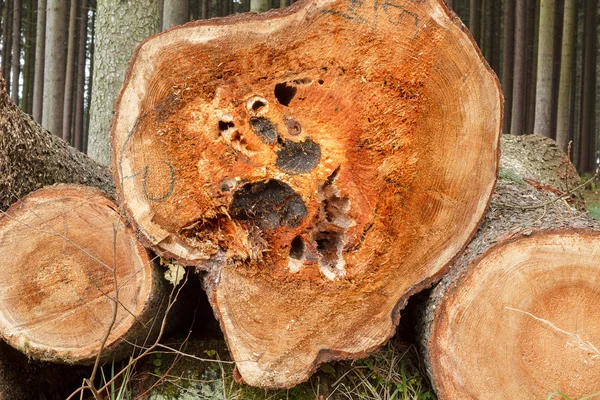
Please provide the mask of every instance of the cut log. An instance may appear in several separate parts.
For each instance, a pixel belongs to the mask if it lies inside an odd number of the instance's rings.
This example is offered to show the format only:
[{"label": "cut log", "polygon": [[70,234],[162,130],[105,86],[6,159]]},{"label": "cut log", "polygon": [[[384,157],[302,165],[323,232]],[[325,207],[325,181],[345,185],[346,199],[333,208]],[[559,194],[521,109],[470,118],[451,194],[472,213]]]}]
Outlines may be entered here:
[{"label": "cut log", "polygon": [[25,195],[44,186],[60,183],[75,183],[97,187],[110,195],[114,195],[114,188],[109,170],[79,152],[32,120],[30,116],[21,111],[6,93],[4,81],[0,75],[0,211],[4,211],[13,203]]},{"label": "cut log", "polygon": [[11,207],[0,218],[0,263],[3,267],[0,282],[0,333],[7,342],[30,357],[41,360],[71,363],[91,363],[100,351],[103,340],[112,324],[114,299],[119,300],[118,312],[103,352],[104,359],[118,358],[127,355],[137,337],[143,343],[152,327],[160,326],[160,304],[165,302],[161,295],[161,283],[145,249],[138,243],[134,234],[124,223],[115,204],[98,190],[81,186],[58,185],[33,192]]},{"label": "cut log", "polygon": [[289,8],[261,14],[246,14],[180,26],[146,40],[137,49],[129,67],[113,121],[112,154],[114,175],[127,217],[143,236],[145,243],[162,255],[209,272],[205,284],[243,381],[265,387],[288,387],[307,379],[320,363],[335,359],[362,357],[373,351],[394,334],[400,311],[409,295],[435,280],[474,234],[489,201],[497,172],[502,100],[498,82],[460,21],[440,0],[381,2],[320,0],[296,2]]},{"label": "cut log", "polygon": [[[491,208],[479,232],[447,275],[433,291],[426,308],[421,337],[428,373],[440,399],[544,399],[554,392],[562,392],[574,399],[597,392],[600,387],[600,287],[600,224],[586,215],[566,205],[562,200],[549,204],[557,196],[543,189],[538,190],[526,183],[499,180]],[[547,205],[531,209],[526,208],[542,204]]]},{"label": "cut log", "polygon": [[555,193],[559,195],[570,193],[579,209],[585,209],[583,194],[583,188],[573,191],[582,184],[579,175],[567,156],[554,140],[540,135],[502,135],[500,167],[502,172],[509,173],[524,179],[535,186],[541,186],[547,188],[552,188]]},{"label": "cut log", "polygon": [[64,399],[80,387],[83,379],[89,377],[90,367],[59,365],[51,363],[32,361],[26,356],[4,342],[0,340],[0,398],[4,400],[23,400],[42,399],[55,400]]}]

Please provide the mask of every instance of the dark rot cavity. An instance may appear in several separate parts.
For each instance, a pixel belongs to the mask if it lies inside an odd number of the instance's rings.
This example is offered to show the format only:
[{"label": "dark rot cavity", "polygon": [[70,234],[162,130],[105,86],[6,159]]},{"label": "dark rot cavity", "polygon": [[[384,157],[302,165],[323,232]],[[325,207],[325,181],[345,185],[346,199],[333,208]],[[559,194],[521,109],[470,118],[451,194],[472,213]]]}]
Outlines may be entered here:
[{"label": "dark rot cavity", "polygon": [[290,135],[295,136],[299,135],[302,131],[302,127],[301,127],[300,123],[290,118],[284,118],[284,123]]},{"label": "dark rot cavity", "polygon": [[283,182],[276,180],[270,180],[268,181],[262,181],[246,184],[234,193],[232,201],[229,208],[230,213],[232,217],[243,221],[247,221],[261,229],[274,229],[280,227],[288,227],[293,228],[299,226],[307,214],[307,209],[305,204],[301,197],[290,186]]},{"label": "dark rot cavity", "polygon": [[321,159],[321,150],[319,145],[315,142],[307,138],[304,142],[295,142],[287,140],[282,143],[282,148],[277,153],[276,167],[289,174],[299,174],[308,172],[317,167]]},{"label": "dark rot cavity", "polygon": [[276,126],[268,119],[264,117],[252,117],[250,120],[250,124],[251,128],[255,135],[259,137],[264,143],[268,144],[272,144],[276,143],[278,135]]}]

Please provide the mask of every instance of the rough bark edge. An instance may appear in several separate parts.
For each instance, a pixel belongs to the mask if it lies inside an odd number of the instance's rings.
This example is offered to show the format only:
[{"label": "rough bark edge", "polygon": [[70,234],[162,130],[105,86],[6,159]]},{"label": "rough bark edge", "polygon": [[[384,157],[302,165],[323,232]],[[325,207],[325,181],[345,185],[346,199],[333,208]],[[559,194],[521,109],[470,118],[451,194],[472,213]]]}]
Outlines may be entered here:
[{"label": "rough bark edge", "polygon": [[[478,264],[496,249],[524,238],[560,233],[577,233],[589,235],[591,231],[600,235],[600,223],[585,213],[571,208],[565,203],[560,201],[531,210],[513,209],[505,207],[495,202],[527,206],[554,200],[558,197],[547,190],[537,190],[530,184],[501,179],[493,196],[494,201],[475,237],[451,267],[449,272],[433,289],[421,307],[417,329],[419,347],[423,356],[425,369],[434,390],[438,392],[430,358],[430,338],[435,337],[436,329],[435,323],[439,318],[440,306],[447,296],[451,296],[464,280],[477,269]],[[515,222],[511,222],[507,214],[519,214],[519,219]],[[522,194],[531,195],[534,199],[524,200]],[[535,224],[546,226],[536,229]],[[570,215],[570,219],[565,219],[564,215]]]},{"label": "rough bark edge", "polygon": [[106,168],[70,146],[61,139],[52,134],[38,124],[28,115],[22,112],[6,93],[5,82],[0,74],[0,120],[8,120],[7,124],[0,127],[0,211],[6,210],[10,205],[20,198],[29,193],[44,186],[60,183],[72,183],[93,186],[101,190],[112,198],[116,195],[110,171]]},{"label": "rough bark edge", "polygon": [[[145,342],[153,340],[157,337],[163,315],[167,306],[165,299],[166,285],[159,271],[157,263],[137,239],[135,233],[120,212],[119,208],[112,198],[99,189],[81,185],[63,184],[58,184],[40,189],[27,195],[14,204],[5,212],[0,213],[0,230],[8,217],[4,214],[10,214],[11,210],[16,210],[25,205],[30,197],[41,192],[52,191],[57,189],[82,190],[92,195],[100,197],[108,203],[104,204],[110,207],[120,218],[128,235],[134,242],[143,261],[148,264],[152,274],[152,286],[149,290],[151,294],[145,306],[137,317],[135,322],[125,336],[120,337],[102,350],[101,361],[105,362],[113,360],[117,361],[126,357],[133,351],[136,338],[143,338]],[[95,363],[96,355],[89,358],[73,359],[66,353],[46,351],[29,347],[21,347],[15,346],[0,332],[3,340],[30,358],[44,362],[53,362],[57,363],[86,365]]]}]

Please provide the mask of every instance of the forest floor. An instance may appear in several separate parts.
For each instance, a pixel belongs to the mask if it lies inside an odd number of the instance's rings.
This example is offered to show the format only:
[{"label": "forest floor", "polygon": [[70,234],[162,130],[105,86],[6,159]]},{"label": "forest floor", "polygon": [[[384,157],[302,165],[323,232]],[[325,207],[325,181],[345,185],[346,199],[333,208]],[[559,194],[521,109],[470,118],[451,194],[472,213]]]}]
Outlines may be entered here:
[{"label": "forest floor", "polygon": [[596,187],[591,190],[586,190],[584,193],[584,197],[586,201],[586,207],[591,216],[596,219],[600,220],[600,188]]},{"label": "forest floor", "polygon": [[[286,390],[264,390],[236,383],[233,378],[233,367],[229,360],[228,352],[222,340],[196,341],[189,341],[185,347],[184,353],[202,354],[204,361],[175,354],[156,354],[138,369],[136,380],[145,388],[153,387],[149,399],[154,400],[183,400],[192,399],[219,400],[223,399],[232,400],[352,400],[356,399],[375,400],[436,400],[424,376],[424,372],[414,347],[394,338],[380,351],[369,358],[352,362],[338,362],[322,365],[317,373],[306,382]],[[140,393],[140,386],[133,391]]]},{"label": "forest floor", "polygon": [[[178,348],[180,352],[158,352],[147,357],[132,370],[125,389],[113,386],[113,393],[129,392],[129,396],[109,396],[114,399],[137,398],[146,398],[152,400],[222,400],[351,400],[355,399],[376,400],[436,400],[426,376],[420,357],[414,345],[409,343],[415,332],[410,332],[411,321],[401,325],[397,335],[377,353],[366,359],[346,362],[336,362],[325,364],[306,382],[288,390],[264,390],[237,383],[233,378],[233,365],[216,320],[206,324],[212,326],[199,336],[167,339],[171,348]],[[600,220],[600,187],[592,186],[585,189],[586,208],[593,217]],[[211,319],[208,307],[203,320]],[[405,312],[412,314],[410,302]],[[109,377],[115,370],[103,372]]]}]

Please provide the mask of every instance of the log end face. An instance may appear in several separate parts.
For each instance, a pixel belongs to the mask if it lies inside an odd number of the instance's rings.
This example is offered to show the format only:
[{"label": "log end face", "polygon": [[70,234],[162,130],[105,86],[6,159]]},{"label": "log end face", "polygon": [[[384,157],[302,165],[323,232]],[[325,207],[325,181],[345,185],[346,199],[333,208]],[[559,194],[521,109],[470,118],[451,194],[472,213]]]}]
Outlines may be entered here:
[{"label": "log end face", "polygon": [[144,313],[156,289],[154,271],[146,252],[137,242],[134,235],[120,218],[115,205],[98,190],[77,186],[59,185],[34,192],[10,208],[0,220],[0,259],[4,267],[2,287],[0,322],[1,335],[12,345],[31,357],[42,360],[75,363],[93,362],[112,317],[112,299],[115,295],[114,280],[122,284],[119,293],[120,305],[114,327],[106,344],[106,354],[110,354],[123,346],[122,341],[131,337],[131,332],[139,330],[137,318],[145,318]]},{"label": "log end face", "polygon": [[113,131],[114,170],[129,217],[154,249],[183,263],[210,270],[206,285],[235,359],[250,366],[238,365],[245,381],[257,385],[287,387],[307,378],[322,357],[358,357],[380,346],[393,334],[397,320],[396,306],[412,290],[433,281],[472,236],[488,204],[496,177],[502,103],[497,81],[485,66],[469,38],[453,23],[439,1],[405,1],[375,10],[370,3],[336,2],[306,2],[297,12],[267,21],[259,18],[230,26],[225,21],[188,26],[162,34],[145,43],[144,57],[134,59],[120,101]]},{"label": "log end face", "polygon": [[544,398],[554,392],[562,392],[574,399],[594,393],[600,385],[600,334],[600,314],[598,310],[600,271],[596,262],[600,248],[600,237],[597,232],[564,230],[543,232],[512,239],[493,248],[463,275],[452,291],[448,291],[435,312],[429,336],[428,350],[432,376],[440,399],[471,398],[485,398],[491,393],[500,393],[507,398]]}]

